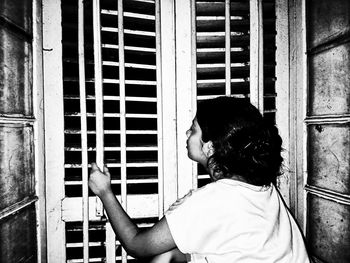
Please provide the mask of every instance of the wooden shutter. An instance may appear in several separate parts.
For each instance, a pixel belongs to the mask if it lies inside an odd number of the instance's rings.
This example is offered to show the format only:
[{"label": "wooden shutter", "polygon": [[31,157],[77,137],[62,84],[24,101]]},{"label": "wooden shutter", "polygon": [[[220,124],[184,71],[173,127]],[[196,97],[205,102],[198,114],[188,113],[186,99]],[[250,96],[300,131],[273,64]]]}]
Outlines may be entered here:
[{"label": "wooden shutter", "polygon": [[[267,28],[274,24],[274,4],[270,1],[207,1],[161,1],[142,0],[128,1],[50,1],[44,4],[44,31],[45,63],[46,133],[48,216],[48,231],[53,237],[48,240],[49,261],[54,260],[61,262],[113,261],[122,262],[133,261],[121,248],[101,210],[100,204],[87,188],[88,163],[96,160],[100,164],[106,162],[111,171],[113,190],[132,217],[143,227],[151,226],[175,198],[184,194],[191,188],[203,185],[209,177],[199,170],[201,182],[197,183],[197,168],[188,160],[185,147],[185,131],[189,126],[195,112],[197,100],[220,95],[226,95],[249,99],[254,91],[254,102],[265,114],[274,116],[274,105],[271,109],[265,108],[264,93],[263,72],[271,74],[270,88],[265,90],[265,99],[274,98],[274,29],[263,30],[262,17],[272,16]],[[270,36],[265,46],[270,48],[272,56],[266,58],[262,49],[251,50],[250,46],[261,43]],[[252,11],[255,23],[251,21]]]},{"label": "wooden shutter", "polygon": [[[43,187],[42,144],[42,117],[39,102],[42,98],[42,87],[40,81],[41,68],[40,57],[41,52],[40,15],[39,1],[1,1],[0,8],[0,137],[0,262],[35,262],[41,258],[41,235],[45,226],[43,210],[45,206],[44,199],[39,201],[38,196],[43,192]],[[33,14],[38,18],[33,22]]]},{"label": "wooden shutter", "polygon": [[307,167],[308,175],[306,189],[307,195],[306,230],[311,253],[315,256],[317,262],[349,262],[350,258],[349,246],[350,242],[350,176],[350,91],[349,87],[350,79],[350,46],[349,42],[350,22],[350,2],[343,0],[332,1],[307,1],[306,10],[307,34],[308,83],[307,116],[305,121],[307,126]]},{"label": "wooden shutter", "polygon": [[[112,188],[126,210],[141,227],[149,227],[163,215],[165,202],[164,193],[164,180],[173,180],[163,176],[163,166],[162,117],[163,107],[161,86],[160,55],[160,1],[137,0],[133,1],[102,1],[65,1],[47,4],[46,14],[56,13],[57,6],[61,11],[55,19],[50,14],[46,18],[47,31],[56,28],[62,31],[62,44],[58,38],[47,39],[45,43],[60,48],[62,53],[56,51],[48,55],[46,62],[56,52],[58,71],[54,73],[56,91],[48,91],[48,103],[58,103],[56,110],[47,108],[48,116],[57,116],[55,128],[48,127],[47,140],[56,145],[58,154],[51,152],[51,148],[47,147],[49,188],[53,190],[49,194],[51,211],[49,217],[62,219],[62,222],[51,220],[47,229],[58,235],[48,242],[50,260],[73,262],[115,262],[134,262],[121,247],[102,211],[99,202],[87,189],[88,164],[97,160],[98,164],[106,163],[112,175]],[[62,237],[66,242],[57,241],[57,236]],[[61,202],[62,210],[58,211]],[[59,21],[63,21],[60,29]],[[55,254],[61,254],[58,259]]]},{"label": "wooden shutter", "polygon": [[[257,106],[268,120],[275,124],[276,100],[275,84],[276,78],[275,72],[276,62],[276,28],[275,1],[251,1],[247,0],[233,1],[209,1],[197,0],[195,5],[196,51],[196,91],[198,100],[224,95],[247,99]],[[202,167],[198,166],[199,186],[209,182],[208,176]]]}]

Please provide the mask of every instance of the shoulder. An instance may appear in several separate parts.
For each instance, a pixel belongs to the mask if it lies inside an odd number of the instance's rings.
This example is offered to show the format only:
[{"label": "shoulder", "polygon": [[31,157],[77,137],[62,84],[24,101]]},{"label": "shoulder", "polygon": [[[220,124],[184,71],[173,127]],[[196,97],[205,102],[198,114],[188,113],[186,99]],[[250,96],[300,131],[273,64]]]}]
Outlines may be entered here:
[{"label": "shoulder", "polygon": [[191,195],[187,198],[190,202],[201,203],[203,203],[208,206],[211,202],[211,200],[213,200],[222,197],[224,193],[232,190],[230,189],[226,189],[225,191],[225,186],[222,184],[217,182],[213,182],[204,186],[193,191],[192,191]]},{"label": "shoulder", "polygon": [[167,214],[172,214],[176,209],[177,211],[175,212],[185,211],[187,211],[185,212],[199,210],[204,206],[208,206],[208,201],[214,198],[215,198],[216,193],[218,193],[217,187],[215,183],[210,183],[200,188],[190,190],[187,194],[180,198],[175,201],[169,208],[166,213]]}]

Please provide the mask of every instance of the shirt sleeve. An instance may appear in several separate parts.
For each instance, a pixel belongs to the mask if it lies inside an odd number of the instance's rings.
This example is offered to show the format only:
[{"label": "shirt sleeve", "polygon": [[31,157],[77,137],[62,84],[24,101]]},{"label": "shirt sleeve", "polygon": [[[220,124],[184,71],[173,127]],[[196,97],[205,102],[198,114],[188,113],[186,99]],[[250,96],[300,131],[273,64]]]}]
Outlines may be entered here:
[{"label": "shirt sleeve", "polygon": [[201,200],[203,196],[202,195],[203,190],[201,189],[197,191],[191,192],[176,202],[171,207],[165,214],[166,219],[171,233],[174,240],[179,250],[183,253],[195,253],[199,251],[205,239],[205,235],[207,234],[210,229],[210,225],[206,225],[207,222],[205,214],[207,213],[203,207],[205,200]]}]

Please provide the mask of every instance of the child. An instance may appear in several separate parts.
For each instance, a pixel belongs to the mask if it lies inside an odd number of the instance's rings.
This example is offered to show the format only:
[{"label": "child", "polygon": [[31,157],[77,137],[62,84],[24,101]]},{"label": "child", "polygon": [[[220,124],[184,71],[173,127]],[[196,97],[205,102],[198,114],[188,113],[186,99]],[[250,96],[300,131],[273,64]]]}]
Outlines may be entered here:
[{"label": "child", "polygon": [[102,174],[96,165],[92,165],[89,184],[93,192],[101,198],[115,233],[128,253],[135,257],[155,257],[152,262],[186,262],[186,257],[189,262],[217,263],[244,262],[248,263],[261,262],[281,262],[302,263],[309,262],[302,235],[280,196],[274,185],[279,174],[282,161],[281,154],[281,140],[277,128],[264,122],[263,118],[257,109],[245,100],[226,97],[221,97],[214,99],[206,100],[199,103],[196,117],[187,133],[187,148],[189,158],[203,165],[207,170],[213,182],[197,190],[193,191],[178,201],[166,212],[164,217],[150,229],[142,231],[133,223],[117,201],[111,189],[109,173],[107,167]]}]

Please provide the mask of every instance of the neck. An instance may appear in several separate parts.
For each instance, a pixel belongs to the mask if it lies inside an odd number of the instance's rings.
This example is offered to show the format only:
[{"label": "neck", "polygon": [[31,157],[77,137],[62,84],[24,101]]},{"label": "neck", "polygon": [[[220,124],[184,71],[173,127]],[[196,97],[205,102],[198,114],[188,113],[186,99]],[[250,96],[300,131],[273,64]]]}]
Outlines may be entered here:
[{"label": "neck", "polygon": [[215,181],[222,179],[229,179],[243,182],[248,183],[246,179],[240,175],[236,174],[229,174],[224,176],[220,173],[215,172],[213,168],[209,167],[206,168],[212,180]]}]

